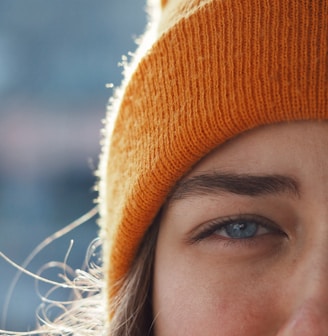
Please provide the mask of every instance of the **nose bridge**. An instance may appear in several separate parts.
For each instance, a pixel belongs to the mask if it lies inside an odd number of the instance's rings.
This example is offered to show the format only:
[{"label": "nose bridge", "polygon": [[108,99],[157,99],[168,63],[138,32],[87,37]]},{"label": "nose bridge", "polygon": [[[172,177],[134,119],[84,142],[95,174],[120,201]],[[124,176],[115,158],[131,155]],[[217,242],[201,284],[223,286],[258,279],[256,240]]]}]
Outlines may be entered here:
[{"label": "nose bridge", "polygon": [[288,299],[289,303],[286,302],[287,312],[284,323],[276,336],[328,336],[328,240],[328,236],[321,239],[313,240],[307,247],[302,250],[292,263],[291,268],[289,285],[287,289],[290,295]]},{"label": "nose bridge", "polygon": [[285,291],[286,297],[284,301],[284,314],[280,322],[276,336],[328,336],[328,215],[327,170],[319,169],[320,174],[325,170],[325,175],[304,187],[309,193],[303,208],[302,215],[299,219],[300,226],[295,235],[294,245],[291,248],[291,252],[289,279],[285,279],[287,284]]},{"label": "nose bridge", "polygon": [[[323,230],[326,232],[317,232],[315,238],[309,241],[308,247],[306,247],[301,252],[296,261],[295,274],[296,286],[302,289],[302,294],[299,298],[314,300],[318,300],[318,302],[322,302],[326,305],[328,311],[328,230]],[[328,221],[326,225],[328,226]]]}]

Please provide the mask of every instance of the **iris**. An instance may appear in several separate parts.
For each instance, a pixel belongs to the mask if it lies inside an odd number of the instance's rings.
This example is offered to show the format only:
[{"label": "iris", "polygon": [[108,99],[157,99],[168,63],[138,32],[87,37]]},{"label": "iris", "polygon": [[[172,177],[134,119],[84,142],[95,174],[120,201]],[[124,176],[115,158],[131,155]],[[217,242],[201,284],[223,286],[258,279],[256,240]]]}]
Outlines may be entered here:
[{"label": "iris", "polygon": [[225,230],[227,234],[230,238],[239,239],[246,238],[250,238],[252,237],[257,233],[258,229],[258,224],[254,222],[236,222],[228,224],[225,226]]}]

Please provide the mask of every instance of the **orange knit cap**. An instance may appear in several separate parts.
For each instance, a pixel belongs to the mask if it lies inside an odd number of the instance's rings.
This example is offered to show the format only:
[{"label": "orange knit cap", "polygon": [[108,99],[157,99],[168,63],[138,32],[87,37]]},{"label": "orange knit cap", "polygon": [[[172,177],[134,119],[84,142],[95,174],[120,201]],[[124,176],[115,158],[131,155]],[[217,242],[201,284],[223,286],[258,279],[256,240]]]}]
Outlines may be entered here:
[{"label": "orange knit cap", "polygon": [[148,35],[152,40],[146,51],[138,60],[111,108],[115,114],[114,123],[108,125],[101,165],[101,199],[102,235],[105,245],[104,254],[109,287],[123,277],[129,268],[142,237],[161,207],[172,187],[198,160],[228,139],[250,129],[262,125],[286,121],[328,118],[328,75],[327,60],[328,0],[162,0],[162,13],[158,24],[151,27],[152,32]]}]

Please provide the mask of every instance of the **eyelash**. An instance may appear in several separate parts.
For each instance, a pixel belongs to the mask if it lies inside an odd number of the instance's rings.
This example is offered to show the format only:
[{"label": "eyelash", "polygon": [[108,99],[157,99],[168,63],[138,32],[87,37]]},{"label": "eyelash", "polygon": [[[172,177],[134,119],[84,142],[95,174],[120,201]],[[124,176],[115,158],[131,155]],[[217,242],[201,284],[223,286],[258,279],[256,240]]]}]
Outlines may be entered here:
[{"label": "eyelash", "polygon": [[[278,234],[286,236],[286,234],[281,230],[270,220],[264,217],[257,215],[242,215],[225,217],[220,219],[216,219],[207,223],[203,229],[194,236],[191,240],[192,243],[197,243],[209,238],[218,239],[228,244],[236,243],[241,244],[245,244],[254,243],[256,239],[264,235],[272,233],[273,234]],[[242,237],[239,238],[225,237],[219,234],[214,233],[220,230],[226,230],[229,225],[238,224],[249,224],[252,223],[256,225],[256,231],[254,236],[242,238]],[[258,231],[262,229],[268,230],[266,233],[258,234]]]}]

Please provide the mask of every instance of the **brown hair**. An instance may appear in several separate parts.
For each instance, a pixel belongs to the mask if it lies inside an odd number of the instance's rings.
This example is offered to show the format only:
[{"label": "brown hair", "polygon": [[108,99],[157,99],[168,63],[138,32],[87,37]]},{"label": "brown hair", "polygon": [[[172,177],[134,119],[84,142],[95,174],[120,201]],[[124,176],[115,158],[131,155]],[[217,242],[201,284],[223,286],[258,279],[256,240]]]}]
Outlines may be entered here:
[{"label": "brown hair", "polygon": [[156,243],[159,227],[159,215],[147,231],[144,237],[131,267],[127,274],[117,285],[119,289],[118,293],[115,297],[110,305],[110,310],[114,312],[110,323],[108,335],[113,336],[153,336],[153,325],[152,300],[152,291],[153,269]]}]

